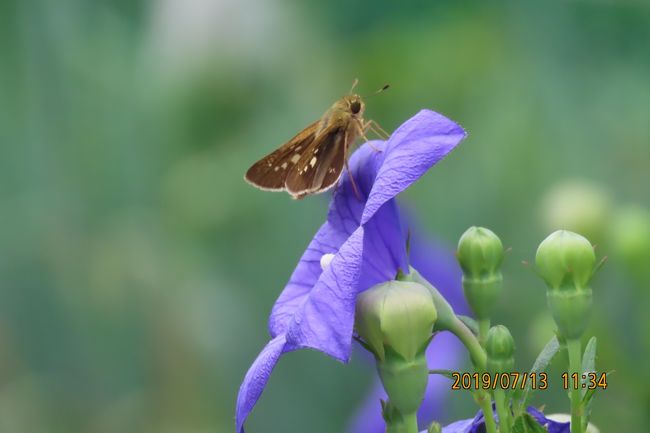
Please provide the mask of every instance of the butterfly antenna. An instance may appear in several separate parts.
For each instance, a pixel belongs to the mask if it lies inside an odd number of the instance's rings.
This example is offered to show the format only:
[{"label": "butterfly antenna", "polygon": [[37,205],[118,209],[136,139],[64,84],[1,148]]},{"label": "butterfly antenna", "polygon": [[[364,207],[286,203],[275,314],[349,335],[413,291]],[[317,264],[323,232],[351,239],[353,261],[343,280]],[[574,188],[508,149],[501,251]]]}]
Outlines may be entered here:
[{"label": "butterfly antenna", "polygon": [[352,94],[352,92],[357,85],[359,81],[358,78],[355,78],[349,92],[349,94]]},{"label": "butterfly antenna", "polygon": [[368,97],[376,95],[388,89],[390,86],[389,84],[385,84],[385,85],[373,93],[367,96],[364,96],[364,99],[367,99]]}]

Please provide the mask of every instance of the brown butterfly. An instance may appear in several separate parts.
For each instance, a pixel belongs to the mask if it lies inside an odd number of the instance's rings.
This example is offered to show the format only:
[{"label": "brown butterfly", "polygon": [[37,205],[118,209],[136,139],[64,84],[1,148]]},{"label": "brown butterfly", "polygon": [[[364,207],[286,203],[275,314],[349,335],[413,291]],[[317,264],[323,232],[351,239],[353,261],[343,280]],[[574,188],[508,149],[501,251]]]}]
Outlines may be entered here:
[{"label": "brown butterfly", "polygon": [[[375,122],[363,120],[365,105],[360,95],[350,93],[334,103],[321,118],[305,128],[289,141],[251,166],[246,173],[245,180],[261,190],[280,191],[285,190],[295,199],[300,199],[306,196],[323,192],[334,186],[340,178],[344,165],[347,170],[347,159],[349,150],[353,142],[359,137],[364,137],[367,130],[379,131],[387,135]],[[350,177],[356,194],[359,196],[354,180]],[[387,85],[377,92],[387,89]]]}]

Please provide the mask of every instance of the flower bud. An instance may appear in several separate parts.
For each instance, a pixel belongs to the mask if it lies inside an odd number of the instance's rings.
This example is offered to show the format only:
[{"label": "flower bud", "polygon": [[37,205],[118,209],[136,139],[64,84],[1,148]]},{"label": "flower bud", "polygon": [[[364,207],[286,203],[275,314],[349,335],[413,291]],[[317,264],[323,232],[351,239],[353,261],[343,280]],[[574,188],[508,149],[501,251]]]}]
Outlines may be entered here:
[{"label": "flower bud", "polygon": [[536,255],[536,263],[539,273],[551,289],[564,290],[575,288],[580,289],[586,287],[591,279],[595,268],[596,257],[591,243],[581,235],[565,230],[558,230],[550,235],[539,245]]},{"label": "flower bud", "polygon": [[614,219],[611,231],[612,242],[616,258],[622,261],[627,270],[633,277],[642,282],[650,280],[650,270],[648,266],[650,262],[650,211],[641,207],[633,206],[629,206],[618,211]]},{"label": "flower bud", "polygon": [[440,433],[442,432],[442,428],[440,424],[434,421],[429,426],[427,430],[427,433]]},{"label": "flower bud", "polygon": [[607,191],[597,184],[586,180],[572,179],[559,183],[549,191],[544,200],[542,212],[546,225],[549,229],[560,227],[583,234],[592,240],[600,242],[603,238],[607,227],[611,210],[610,201]]},{"label": "flower bud", "polygon": [[536,255],[536,263],[538,271],[549,287],[547,294],[548,303],[559,332],[564,337],[570,339],[578,338],[584,333],[592,307],[592,290],[588,285],[595,270],[596,257],[592,246],[588,240],[582,236],[569,231],[559,230],[548,236],[539,246]]},{"label": "flower bud", "polygon": [[515,348],[514,339],[506,326],[498,325],[490,328],[487,336],[485,349],[487,354],[487,369],[489,373],[511,373],[514,367],[514,352]]},{"label": "flower bud", "polygon": [[457,256],[463,272],[463,287],[465,296],[473,311],[478,319],[488,319],[501,291],[502,279],[500,268],[504,255],[503,245],[497,235],[488,229],[480,227],[471,227],[460,238],[458,247]]},{"label": "flower bud", "polygon": [[404,359],[413,359],[430,339],[437,314],[431,295],[427,288],[420,284],[414,282],[398,281],[391,281],[374,286],[360,294],[357,300],[355,326],[358,334],[371,349],[378,359],[383,360],[385,356],[385,349],[389,347]]},{"label": "flower bud", "polygon": [[437,314],[429,289],[415,282],[399,281],[389,281],[375,286],[360,294],[357,300],[355,324],[356,331],[370,350],[374,353],[377,363],[377,368],[391,405],[401,414],[413,414],[419,407],[422,401],[428,380],[428,368],[425,356],[425,351],[430,341]]}]

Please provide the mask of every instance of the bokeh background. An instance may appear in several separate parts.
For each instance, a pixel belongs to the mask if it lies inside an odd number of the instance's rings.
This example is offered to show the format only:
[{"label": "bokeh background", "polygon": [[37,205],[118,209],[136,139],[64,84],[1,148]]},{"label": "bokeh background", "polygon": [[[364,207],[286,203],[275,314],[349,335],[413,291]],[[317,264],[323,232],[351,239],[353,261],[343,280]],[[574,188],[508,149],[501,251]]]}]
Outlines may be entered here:
[{"label": "bokeh background", "polygon": [[[518,341],[517,368],[527,369],[554,329],[546,314],[544,286],[529,265],[539,242],[555,228],[571,228],[589,236],[608,261],[595,281],[596,312],[590,332],[599,338],[599,370],[617,370],[595,403],[593,421],[604,431],[647,431],[650,414],[650,270],[650,3],[640,0],[493,1],[355,1],[304,2],[295,0],[60,0],[56,2],[5,0],[0,3],[0,427],[1,433],[148,433],[232,432],[236,391],[248,367],[267,340],[265,319],[308,241],[325,218],[327,196],[299,200],[253,189],[241,179],[248,166],[318,116],[359,77],[359,92],[367,94],[389,82],[392,89],[367,101],[367,115],[389,131],[423,107],[434,109],[461,123],[471,134],[464,144],[402,196],[433,236],[451,249],[470,224],[491,227],[510,249],[505,266],[506,285],[497,320],[509,326]],[[358,356],[347,367],[312,351],[283,357],[248,424],[248,432],[342,432],[373,381],[373,369]],[[476,409],[468,395],[453,394],[443,422],[473,415]],[[556,386],[534,400],[553,412],[568,412],[567,395]]]}]

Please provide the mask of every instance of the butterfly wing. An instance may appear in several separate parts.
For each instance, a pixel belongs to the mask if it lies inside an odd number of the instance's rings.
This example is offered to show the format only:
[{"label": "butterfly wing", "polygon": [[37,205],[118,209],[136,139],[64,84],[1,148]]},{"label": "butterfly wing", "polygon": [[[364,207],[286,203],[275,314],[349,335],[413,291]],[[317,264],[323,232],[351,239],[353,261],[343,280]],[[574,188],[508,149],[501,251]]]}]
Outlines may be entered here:
[{"label": "butterfly wing", "polygon": [[316,135],[319,121],[316,121],[305,128],[289,141],[273,152],[267,155],[258,161],[249,168],[245,175],[245,180],[254,186],[263,190],[271,190],[278,191],[284,189],[287,176],[305,153],[310,147]]},{"label": "butterfly wing", "polygon": [[348,132],[345,126],[335,125],[323,131],[313,140],[311,144],[288,174],[285,184],[286,189],[293,197],[298,199],[310,194],[323,192],[336,184],[343,170],[347,151],[348,139]]}]

